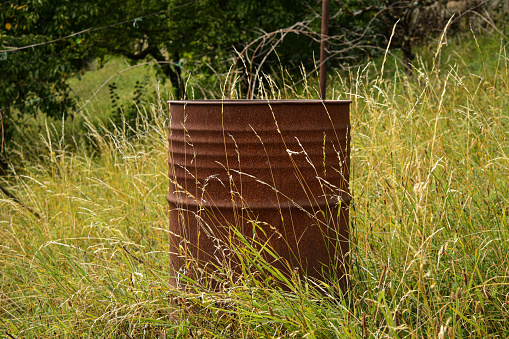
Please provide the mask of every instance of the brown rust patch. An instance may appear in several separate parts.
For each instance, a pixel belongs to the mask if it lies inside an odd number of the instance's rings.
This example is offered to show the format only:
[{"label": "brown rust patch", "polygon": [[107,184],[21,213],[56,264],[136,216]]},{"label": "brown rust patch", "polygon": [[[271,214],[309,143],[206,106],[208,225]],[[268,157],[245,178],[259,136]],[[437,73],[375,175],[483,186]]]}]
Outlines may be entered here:
[{"label": "brown rust patch", "polygon": [[[255,239],[257,243],[267,243],[281,257],[277,260],[264,252],[265,259],[288,274],[295,268],[311,277],[324,280],[334,274],[344,278],[346,257],[348,251],[349,153],[349,101],[291,100],[212,100],[208,101],[170,101],[169,144],[170,187],[168,197],[170,218],[172,269],[173,275],[183,274],[188,260],[197,260],[200,268],[228,263],[238,272],[237,261],[233,253],[236,246],[242,246],[235,233],[239,232],[247,239]],[[185,272],[197,279],[201,273]],[[259,228],[254,235],[253,221]]]}]

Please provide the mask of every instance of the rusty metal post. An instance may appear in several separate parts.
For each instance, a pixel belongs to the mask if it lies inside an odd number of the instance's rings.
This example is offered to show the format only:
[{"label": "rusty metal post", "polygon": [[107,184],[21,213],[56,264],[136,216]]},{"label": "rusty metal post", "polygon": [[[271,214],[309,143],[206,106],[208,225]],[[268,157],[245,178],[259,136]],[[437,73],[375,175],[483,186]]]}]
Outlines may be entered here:
[{"label": "rusty metal post", "polygon": [[329,23],[329,10],[330,0],[322,0],[322,10],[321,33],[320,56],[319,86],[320,90],[320,99],[325,100],[326,98],[326,86],[327,64],[327,58],[328,54],[326,48],[327,50],[327,43]]}]

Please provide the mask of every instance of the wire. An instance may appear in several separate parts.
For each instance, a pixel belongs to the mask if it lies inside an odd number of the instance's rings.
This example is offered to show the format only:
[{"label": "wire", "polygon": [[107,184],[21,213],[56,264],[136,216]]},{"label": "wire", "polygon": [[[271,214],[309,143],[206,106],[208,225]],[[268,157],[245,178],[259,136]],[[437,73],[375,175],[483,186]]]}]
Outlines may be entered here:
[{"label": "wire", "polygon": [[102,30],[133,22],[136,23],[142,19],[163,14],[164,13],[176,9],[192,5],[201,1],[202,0],[196,0],[191,2],[173,7],[163,10],[142,16],[130,19],[105,26],[96,28],[88,28],[71,34],[63,37],[58,38],[48,41],[25,46],[17,47],[8,47],[8,49],[0,50],[0,53],[8,53],[26,49],[38,47],[44,45],[51,44],[60,41],[68,39],[81,34]]},{"label": "wire", "polygon": [[[73,113],[75,114],[81,111],[94,99],[101,89],[105,86],[115,77],[125,72],[130,70],[141,66],[145,66],[157,64],[170,64],[177,65],[176,63],[168,61],[150,61],[152,62],[147,62],[134,65],[121,70],[117,72],[111,76],[100,85],[98,89],[94,91],[94,92],[90,98],[86,100],[84,104]],[[66,94],[70,92],[70,90],[66,91],[57,93],[56,94],[48,96],[25,101],[24,102],[8,106],[0,109],[0,111],[4,111],[8,109],[8,108],[12,108],[31,104],[39,102],[49,98],[61,96]]]},{"label": "wire", "polygon": [[70,92],[71,91],[67,91],[63,92],[60,92],[53,95],[51,95],[44,97],[37,98],[29,100],[27,100],[21,103],[15,104],[1,108],[0,107],[0,111],[4,111],[11,108],[16,107],[27,105],[29,105],[33,103],[37,103],[44,100],[49,98],[58,97],[66,94]]}]

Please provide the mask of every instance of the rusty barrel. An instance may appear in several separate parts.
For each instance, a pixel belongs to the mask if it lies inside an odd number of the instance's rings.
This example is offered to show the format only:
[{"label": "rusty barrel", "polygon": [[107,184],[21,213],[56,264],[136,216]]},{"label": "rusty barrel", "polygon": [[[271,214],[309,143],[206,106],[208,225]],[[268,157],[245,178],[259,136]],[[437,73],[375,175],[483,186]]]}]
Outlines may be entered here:
[{"label": "rusty barrel", "polygon": [[302,274],[322,280],[337,277],[343,286],[347,267],[348,243],[349,164],[349,146],[350,134],[349,109],[350,101],[318,100],[190,100],[186,101],[170,101],[169,134],[169,201],[171,267],[174,285],[179,285],[179,275],[191,275],[193,279],[204,279],[217,267],[227,265],[234,272],[240,272],[240,264],[243,247],[249,247],[249,251],[258,250],[269,263],[289,275],[298,270]]}]

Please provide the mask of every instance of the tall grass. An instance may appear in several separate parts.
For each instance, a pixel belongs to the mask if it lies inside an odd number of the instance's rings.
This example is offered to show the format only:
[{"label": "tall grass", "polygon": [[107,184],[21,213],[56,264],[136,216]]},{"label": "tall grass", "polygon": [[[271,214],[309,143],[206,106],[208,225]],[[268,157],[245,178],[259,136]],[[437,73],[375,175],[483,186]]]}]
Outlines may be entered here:
[{"label": "tall grass", "polygon": [[[45,147],[37,161],[27,160],[22,172],[12,171],[7,185],[40,216],[7,198],[0,200],[0,327],[3,335],[18,338],[52,337],[73,338],[117,337],[122,338],[264,338],[268,337],[347,338],[405,337],[410,338],[505,338],[509,336],[509,222],[509,155],[509,71],[506,45],[500,43],[496,53],[486,57],[476,44],[478,72],[470,69],[469,55],[443,48],[423,53],[415,65],[414,76],[409,76],[388,57],[383,75],[375,62],[334,79],[331,90],[335,98],[351,99],[352,143],[350,228],[351,240],[349,292],[343,299],[295,275],[285,291],[268,281],[244,279],[235,283],[225,282],[225,290],[210,292],[191,281],[189,290],[176,290],[170,287],[167,218],[167,109],[161,102],[141,109],[137,124],[110,129],[87,123],[87,133],[70,149],[60,137],[60,127],[49,126],[40,138]],[[289,98],[306,96],[313,92],[313,78],[304,86],[282,88]],[[257,253],[246,248],[244,254],[262,266],[269,266]]]}]

